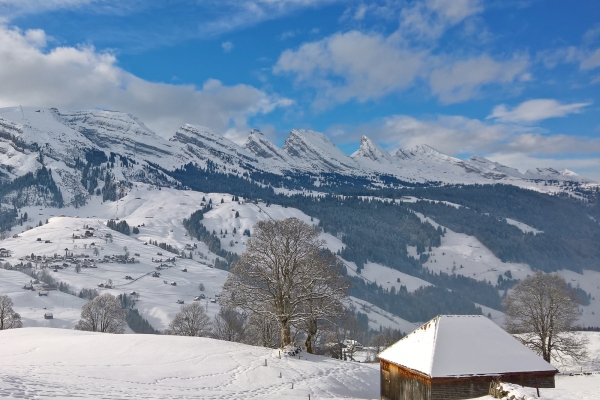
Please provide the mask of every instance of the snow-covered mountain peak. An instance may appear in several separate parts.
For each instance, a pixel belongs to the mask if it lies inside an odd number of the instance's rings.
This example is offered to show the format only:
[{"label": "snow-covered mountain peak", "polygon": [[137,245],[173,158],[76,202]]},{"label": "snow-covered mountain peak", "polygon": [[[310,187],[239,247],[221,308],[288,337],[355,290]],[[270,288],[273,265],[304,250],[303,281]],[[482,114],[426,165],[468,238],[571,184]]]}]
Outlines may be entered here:
[{"label": "snow-covered mountain peak", "polygon": [[420,144],[422,145],[417,145],[411,149],[408,150],[400,149],[396,152],[394,156],[399,159],[402,160],[419,159],[424,157],[431,158],[450,158],[454,159],[454,157],[451,157],[444,154],[430,146],[425,144]]},{"label": "snow-covered mountain peak", "polygon": [[472,165],[484,171],[487,171],[493,173],[498,173],[507,175],[511,177],[519,178],[523,178],[523,174],[516,169],[504,165],[497,162],[492,161],[486,158],[480,156],[474,155],[467,161]]},{"label": "snow-covered mountain peak", "polygon": [[295,161],[295,164],[304,169],[308,168],[316,172],[345,172],[354,173],[359,166],[357,162],[345,154],[338,148],[333,143],[328,137],[315,131],[301,129],[303,130],[292,130],[285,142],[282,151]]},{"label": "snow-covered mountain peak", "polygon": [[80,133],[97,146],[111,151],[134,156],[140,154],[144,157],[150,157],[154,162],[158,158],[172,155],[173,150],[167,142],[147,127],[139,120],[131,114],[114,111],[98,110],[89,110],[66,112],[60,112],[55,109],[50,109],[52,113],[58,121]]},{"label": "snow-covered mountain peak", "polygon": [[363,159],[370,160],[378,163],[389,164],[393,164],[394,160],[392,156],[378,145],[374,142],[370,140],[367,136],[362,136],[360,146],[358,150],[350,156],[356,160]]},{"label": "snow-covered mountain peak", "polygon": [[288,159],[283,151],[278,147],[269,141],[261,131],[257,129],[253,129],[243,147],[248,150],[258,157],[264,159],[270,159],[282,162],[288,162]]},{"label": "snow-covered mountain peak", "polygon": [[188,157],[199,159],[203,161],[209,160],[218,164],[227,164],[237,166],[246,163],[257,163],[256,157],[249,151],[221,135],[212,131],[205,127],[194,125],[186,124],[180,128],[170,140],[172,142],[176,142],[182,145],[182,152]]},{"label": "snow-covered mountain peak", "polygon": [[584,183],[595,183],[594,181],[586,178],[582,177],[574,172],[567,169],[563,169],[559,171],[553,168],[537,168],[533,169],[529,169],[524,175],[529,179],[540,180],[570,181]]}]

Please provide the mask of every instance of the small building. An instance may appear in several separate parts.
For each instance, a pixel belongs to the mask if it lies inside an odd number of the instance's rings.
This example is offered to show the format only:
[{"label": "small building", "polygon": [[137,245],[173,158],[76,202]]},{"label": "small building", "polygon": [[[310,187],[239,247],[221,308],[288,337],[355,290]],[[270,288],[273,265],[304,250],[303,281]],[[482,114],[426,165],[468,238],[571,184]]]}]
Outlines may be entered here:
[{"label": "small building", "polygon": [[559,371],[486,317],[479,315],[460,316],[456,315],[442,315],[431,320],[384,351],[380,355],[381,400],[448,400],[481,397],[488,394],[491,381],[495,379],[528,387],[555,388],[554,376]]},{"label": "small building", "polygon": [[53,314],[51,313],[45,313],[44,315],[44,319],[53,319]]}]

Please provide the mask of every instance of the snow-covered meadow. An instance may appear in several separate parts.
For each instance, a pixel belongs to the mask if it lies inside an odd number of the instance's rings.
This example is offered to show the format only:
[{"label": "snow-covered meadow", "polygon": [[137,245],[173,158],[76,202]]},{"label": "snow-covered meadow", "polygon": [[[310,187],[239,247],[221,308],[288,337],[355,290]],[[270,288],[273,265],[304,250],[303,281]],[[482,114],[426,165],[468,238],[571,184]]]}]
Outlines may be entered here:
[{"label": "snow-covered meadow", "polygon": [[0,332],[0,361],[0,397],[29,399],[50,398],[90,398],[119,399],[132,398],[165,399],[307,399],[311,394],[311,399],[373,399],[379,396],[379,365],[340,361],[318,356],[302,354],[300,358],[280,354],[279,350],[275,350],[204,338],[145,335],[116,335],[43,328],[24,328]]},{"label": "snow-covered meadow", "polygon": [[[117,335],[45,328],[25,328],[0,331],[0,397],[28,399],[65,398],[92,398],[115,399],[135,398],[160,399],[300,399],[339,399],[379,399],[379,364],[342,361],[301,353],[300,357],[287,355],[275,350],[212,339],[149,335]],[[600,373],[570,376],[568,371],[594,372],[600,365],[600,333],[583,333],[590,338],[590,359],[582,364],[573,363],[560,369],[567,372],[557,376],[555,389],[541,389],[541,400],[562,400],[597,399],[600,388]],[[535,389],[515,387],[513,393],[527,395],[526,399],[535,399]],[[487,395],[481,399],[492,399]]]}]

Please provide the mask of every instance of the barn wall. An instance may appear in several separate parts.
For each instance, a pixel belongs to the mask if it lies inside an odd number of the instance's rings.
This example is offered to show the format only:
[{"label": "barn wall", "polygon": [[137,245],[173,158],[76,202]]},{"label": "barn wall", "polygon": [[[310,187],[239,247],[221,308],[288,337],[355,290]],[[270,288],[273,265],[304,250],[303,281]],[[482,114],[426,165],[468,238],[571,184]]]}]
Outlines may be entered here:
[{"label": "barn wall", "polygon": [[[492,376],[484,376],[482,377],[444,378],[435,378],[431,380],[431,400],[452,400],[479,397],[488,394],[490,383],[494,377]],[[554,373],[522,373],[518,374],[510,374],[498,376],[502,382],[515,383],[523,386],[545,388],[554,388]]]},{"label": "barn wall", "polygon": [[381,400],[431,400],[431,387],[429,379],[422,375],[418,374],[382,360],[380,360],[381,384]]},{"label": "barn wall", "polygon": [[523,386],[545,388],[555,388],[554,372],[532,373],[519,373],[496,376],[481,376],[454,378],[435,378],[431,379],[424,375],[419,374],[380,359],[381,400],[455,400],[469,398],[480,397],[488,394],[491,380],[498,378],[503,382],[518,384]]}]

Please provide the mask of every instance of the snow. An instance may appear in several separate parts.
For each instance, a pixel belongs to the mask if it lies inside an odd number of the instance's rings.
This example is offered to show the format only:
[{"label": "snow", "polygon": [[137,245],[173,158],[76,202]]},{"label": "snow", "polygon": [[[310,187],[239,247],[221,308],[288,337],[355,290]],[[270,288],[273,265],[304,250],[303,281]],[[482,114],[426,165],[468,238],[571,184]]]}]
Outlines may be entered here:
[{"label": "snow", "polygon": [[354,306],[356,311],[367,314],[369,322],[369,329],[379,330],[381,328],[386,328],[397,329],[404,333],[410,333],[420,326],[420,324],[407,321],[372,304],[364,300],[349,296],[348,299],[351,307]]},{"label": "snow", "polygon": [[502,312],[478,303],[475,303],[475,305],[481,308],[484,315],[488,316],[489,313],[491,316],[490,320],[491,320],[498,325],[504,328],[505,326],[505,314]]},{"label": "snow", "polygon": [[443,315],[435,318],[384,351],[378,357],[391,362],[421,372],[431,377],[453,377],[469,375],[490,375],[513,372],[527,372],[554,371],[555,368],[524,346],[516,339],[484,316],[467,316]]},{"label": "snow", "polygon": [[[561,182],[575,181],[585,185],[594,185],[568,171],[540,170],[530,177],[510,168],[487,161],[461,160],[441,153],[424,144],[411,150],[402,150],[392,156],[365,136],[361,141],[361,148],[352,156],[347,156],[323,134],[308,130],[292,130],[283,147],[279,149],[258,131],[252,131],[245,146],[240,146],[208,128],[186,124],[176,131],[171,139],[167,140],[155,134],[134,116],[122,112],[97,110],[69,111],[31,107],[0,108],[0,130],[27,142],[44,143],[44,165],[52,170],[66,203],[70,203],[78,196],[86,197],[88,192],[81,182],[81,170],[73,167],[77,159],[85,160],[85,152],[90,149],[103,152],[107,155],[111,152],[119,155],[110,171],[116,179],[133,183],[150,182],[163,185],[166,181],[176,184],[172,179],[154,171],[154,164],[172,170],[191,163],[203,169],[210,163],[219,172],[241,176],[254,171],[272,173],[280,176],[299,173],[311,175],[314,186],[324,184],[319,175],[333,173],[367,179],[376,187],[387,185],[382,177],[393,176],[403,181],[460,184],[482,184],[503,183],[549,193],[561,192],[569,188]],[[33,172],[41,166],[36,151],[18,148],[9,140],[0,138],[0,168],[11,178]],[[48,201],[40,196],[32,196],[31,204],[44,204]],[[98,183],[101,188],[104,183],[102,176]],[[120,156],[129,161],[122,165]]]},{"label": "snow", "polygon": [[388,348],[379,354],[379,358],[431,376],[435,351],[435,342],[437,326],[437,319],[428,322]]},{"label": "snow", "polygon": [[280,359],[276,350],[210,339],[147,335],[115,335],[43,328],[25,328],[0,332],[2,368],[0,372],[0,397],[39,398],[97,398],[112,399],[135,398],[162,399],[306,399],[310,393],[311,398],[348,399],[374,399],[379,397],[379,365],[340,361],[301,353],[301,359],[284,355]]},{"label": "snow", "polygon": [[[97,268],[83,268],[79,274],[71,267],[50,273],[59,281],[67,283],[77,292],[84,288],[110,292],[115,295],[134,291],[140,294],[136,307],[155,329],[164,330],[180,308],[177,299],[189,304],[200,293],[199,283],[204,284],[206,300],[201,302],[211,317],[219,312],[220,306],[209,301],[220,291],[229,273],[212,267],[217,256],[209,251],[205,244],[189,237],[182,221],[211,200],[215,209],[206,214],[202,222],[210,230],[228,230],[226,237],[221,239],[222,248],[241,254],[245,251],[248,238],[242,232],[261,220],[295,217],[309,224],[317,225],[318,221],[294,208],[272,205],[267,208],[265,203],[234,202],[232,194],[185,191],[167,188],[157,189],[151,185],[137,184],[124,198],[115,202],[102,202],[100,197],[93,197],[88,204],[80,208],[68,207],[62,209],[38,207],[23,207],[20,212],[26,212],[31,220],[24,226],[16,226],[11,233],[19,233],[20,238],[8,238],[0,246],[12,250],[11,257],[3,261],[13,264],[21,262],[20,258],[32,253],[42,256],[64,255],[66,247],[76,254],[85,254],[95,259],[116,254],[124,254],[124,246],[139,264],[97,263]],[[186,249],[185,254],[193,253],[193,259],[178,259],[172,267],[160,271],[162,277],[154,278],[150,275],[159,263],[152,261],[176,256],[151,244],[149,240],[163,242],[182,250],[188,245],[196,244],[197,250]],[[56,317],[59,312],[61,321],[65,319],[66,311],[72,312],[62,326],[72,328],[79,318],[80,310],[85,301],[65,293],[57,293],[49,299],[65,299],[65,310],[52,304]],[[24,322],[25,326],[39,326],[39,308],[20,295],[13,299],[18,310],[33,308]],[[20,272],[0,270],[9,274],[6,283],[15,287],[11,291],[36,297],[37,293],[19,289],[32,278]],[[106,227],[106,221],[112,218],[126,220],[131,227],[140,225],[140,234],[123,235]],[[327,247],[336,253],[344,244],[331,234],[321,233],[320,238],[326,241]],[[94,228],[94,237],[86,239],[73,239],[73,235],[82,235],[84,224]],[[98,283],[106,283],[109,279],[113,281],[114,289],[98,289]],[[26,225],[34,225],[47,219],[50,223],[25,231]],[[96,243],[100,256],[94,256],[91,242]],[[106,243],[103,238],[109,232],[113,237],[112,243]],[[125,275],[133,277],[135,281],[124,280]],[[178,286],[163,283],[176,281]],[[240,218],[235,218],[235,211],[239,212]],[[234,247],[228,244],[234,239]],[[234,226],[238,233],[232,233]]]},{"label": "snow", "polygon": [[538,230],[524,223],[514,220],[515,219],[506,218],[506,222],[511,225],[515,226],[525,233],[530,233],[530,232],[536,235],[540,233],[544,233],[542,232],[544,231]]},{"label": "snow", "polygon": [[[24,326],[33,327],[46,327],[72,329],[80,318],[81,308],[87,301],[71,295],[57,291],[49,291],[47,296],[39,296],[37,291],[24,290],[23,286],[29,283],[32,278],[19,272],[0,269],[0,295],[6,295],[10,297],[14,304],[13,308],[15,312],[20,314]],[[53,319],[44,319],[44,313],[53,313]]]},{"label": "snow", "polygon": [[[462,233],[458,233],[446,228],[446,233],[441,239],[441,247],[432,248],[429,259],[423,266],[434,272],[454,273],[475,279],[489,281],[495,285],[499,275],[503,275],[509,270],[513,278],[522,279],[533,273],[528,264],[520,263],[504,263],[498,258],[476,238]],[[421,220],[429,222],[436,228],[440,225],[430,218],[424,216],[419,213],[415,213]],[[415,247],[408,246],[409,255],[418,258]]]},{"label": "snow", "polygon": [[350,276],[357,276],[362,278],[369,282],[376,283],[389,290],[394,286],[398,292],[401,286],[405,286],[409,293],[413,292],[419,288],[432,285],[429,282],[377,263],[371,262],[367,262],[359,275],[351,269],[347,269]]}]

